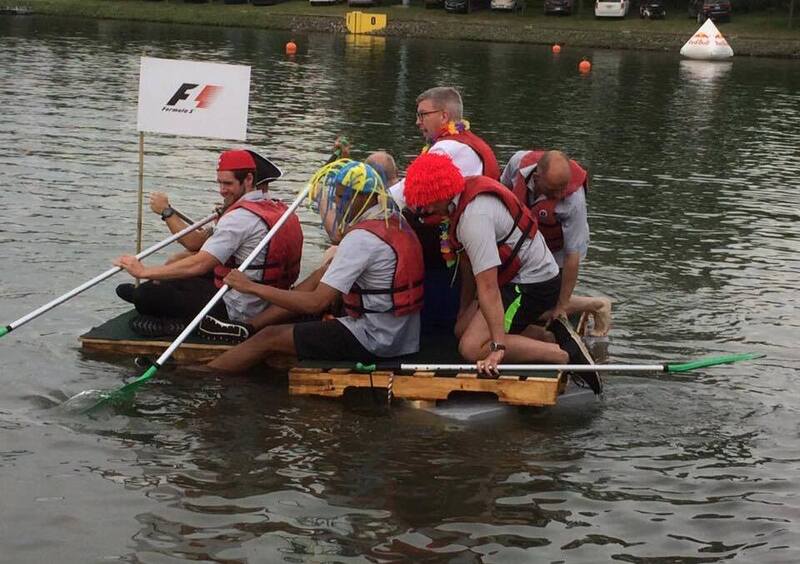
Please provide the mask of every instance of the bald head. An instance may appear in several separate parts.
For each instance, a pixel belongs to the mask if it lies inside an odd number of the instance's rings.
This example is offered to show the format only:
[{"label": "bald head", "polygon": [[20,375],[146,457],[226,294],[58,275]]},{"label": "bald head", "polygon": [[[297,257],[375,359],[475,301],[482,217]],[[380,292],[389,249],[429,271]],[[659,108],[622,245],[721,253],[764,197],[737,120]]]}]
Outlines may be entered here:
[{"label": "bald head", "polygon": [[560,198],[566,189],[571,178],[571,172],[569,160],[565,154],[560,151],[553,150],[545,152],[539,160],[537,164],[536,185],[537,192],[544,194],[549,198]]},{"label": "bald head", "polygon": [[377,170],[381,175],[387,188],[398,182],[396,164],[394,159],[388,152],[378,151],[369,155],[365,162]]}]

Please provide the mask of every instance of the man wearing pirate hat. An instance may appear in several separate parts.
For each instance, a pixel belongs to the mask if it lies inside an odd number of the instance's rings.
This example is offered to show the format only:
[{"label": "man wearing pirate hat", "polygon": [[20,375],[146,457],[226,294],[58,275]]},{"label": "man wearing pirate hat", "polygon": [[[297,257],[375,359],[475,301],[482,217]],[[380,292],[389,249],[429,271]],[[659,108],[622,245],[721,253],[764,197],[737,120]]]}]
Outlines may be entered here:
[{"label": "man wearing pirate hat", "polygon": [[278,307],[300,315],[319,315],[342,296],[346,315],[334,319],[266,326],[247,340],[221,355],[209,364],[210,369],[229,372],[245,370],[271,354],[296,354],[299,358],[365,362],[415,353],[419,349],[420,313],[423,303],[423,264],[421,247],[414,233],[405,222],[386,191],[381,175],[370,165],[344,158],[324,166],[311,178],[309,198],[319,210],[323,226],[333,244],[338,244],[338,249],[318,284],[307,287],[288,290],[255,284],[234,270],[224,280],[231,288],[260,297]]},{"label": "man wearing pirate hat", "polygon": [[[229,150],[220,155],[217,168],[217,181],[223,201],[222,215],[213,230],[194,232],[181,241],[190,252],[162,266],[146,267],[133,256],[121,256],[113,263],[137,278],[149,280],[139,286],[121,285],[117,290],[118,295],[134,304],[141,317],[132,322],[132,329],[147,336],[160,336],[179,332],[183,323],[197,314],[211,299],[230,270],[237,267],[255,248],[273,225],[287,209],[283,203],[271,199],[262,189],[270,181],[281,176],[280,170],[267,160],[249,150]],[[292,213],[288,220],[268,245],[262,256],[258,257],[247,270],[247,276],[257,282],[289,288],[299,273],[303,239],[299,219]],[[268,305],[258,298],[230,290],[211,312],[216,318],[238,320],[254,316]],[[169,207],[166,197],[155,196],[151,201],[151,208],[160,214],[173,233],[187,226]]]}]

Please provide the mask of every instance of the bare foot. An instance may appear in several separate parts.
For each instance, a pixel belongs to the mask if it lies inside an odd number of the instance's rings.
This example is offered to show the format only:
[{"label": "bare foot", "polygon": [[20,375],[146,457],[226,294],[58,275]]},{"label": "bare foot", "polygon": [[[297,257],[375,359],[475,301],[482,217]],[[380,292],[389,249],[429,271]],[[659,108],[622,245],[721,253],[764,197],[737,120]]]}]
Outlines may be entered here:
[{"label": "bare foot", "polygon": [[612,326],[611,316],[612,302],[606,298],[597,298],[601,303],[601,307],[592,312],[593,320],[593,328],[589,331],[589,335],[595,337],[600,337],[607,336]]}]

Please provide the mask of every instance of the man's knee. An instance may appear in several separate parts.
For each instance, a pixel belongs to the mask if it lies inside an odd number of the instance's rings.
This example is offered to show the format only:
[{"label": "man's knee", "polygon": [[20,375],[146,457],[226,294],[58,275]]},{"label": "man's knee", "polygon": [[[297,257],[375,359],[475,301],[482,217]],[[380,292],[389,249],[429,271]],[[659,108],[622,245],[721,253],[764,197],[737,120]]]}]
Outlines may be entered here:
[{"label": "man's knee", "polygon": [[482,343],[462,337],[459,342],[459,353],[464,359],[470,362],[476,362],[482,358],[483,358],[482,351]]}]

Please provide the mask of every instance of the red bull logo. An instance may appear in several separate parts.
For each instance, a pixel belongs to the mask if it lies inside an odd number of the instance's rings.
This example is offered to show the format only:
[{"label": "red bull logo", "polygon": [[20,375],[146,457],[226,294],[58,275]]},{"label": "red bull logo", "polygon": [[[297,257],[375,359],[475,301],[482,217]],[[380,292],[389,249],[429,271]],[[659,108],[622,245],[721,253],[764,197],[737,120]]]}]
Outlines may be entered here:
[{"label": "red bull logo", "polygon": [[710,40],[709,35],[702,31],[698,31],[690,40],[688,43],[692,45],[704,46],[709,44]]},{"label": "red bull logo", "polygon": [[715,44],[718,46],[728,46],[727,42],[723,36],[719,33],[718,32],[715,36]]}]

